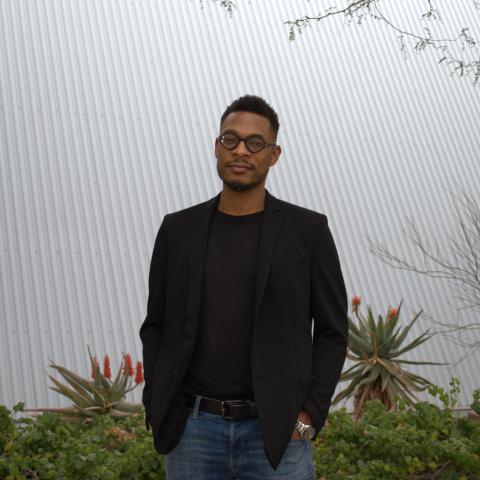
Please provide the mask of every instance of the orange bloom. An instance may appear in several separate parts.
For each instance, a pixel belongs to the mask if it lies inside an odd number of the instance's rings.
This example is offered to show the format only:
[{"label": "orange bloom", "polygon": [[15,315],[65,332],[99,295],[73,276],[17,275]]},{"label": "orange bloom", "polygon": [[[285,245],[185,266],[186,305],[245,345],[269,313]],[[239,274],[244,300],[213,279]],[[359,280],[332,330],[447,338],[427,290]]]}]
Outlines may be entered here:
[{"label": "orange bloom", "polygon": [[391,319],[392,319],[397,316],[398,312],[398,309],[393,307],[389,307],[388,314],[388,318]]},{"label": "orange bloom", "polygon": [[136,385],[140,384],[144,382],[143,370],[142,363],[141,361],[138,361],[136,365],[136,369],[135,382]]},{"label": "orange bloom", "polygon": [[97,357],[93,357],[92,361],[91,376],[91,377],[94,381],[96,377],[96,373],[99,366]]},{"label": "orange bloom", "polygon": [[105,355],[104,359],[103,368],[103,375],[106,379],[110,379],[112,374],[111,373],[110,360],[108,355]]},{"label": "orange bloom", "polygon": [[134,376],[134,372],[133,363],[130,354],[127,353],[124,357],[125,362],[124,371],[124,375],[127,376],[132,377]]},{"label": "orange bloom", "polygon": [[358,307],[361,303],[361,297],[359,296],[354,296],[352,299],[352,309],[355,313],[357,311]]}]

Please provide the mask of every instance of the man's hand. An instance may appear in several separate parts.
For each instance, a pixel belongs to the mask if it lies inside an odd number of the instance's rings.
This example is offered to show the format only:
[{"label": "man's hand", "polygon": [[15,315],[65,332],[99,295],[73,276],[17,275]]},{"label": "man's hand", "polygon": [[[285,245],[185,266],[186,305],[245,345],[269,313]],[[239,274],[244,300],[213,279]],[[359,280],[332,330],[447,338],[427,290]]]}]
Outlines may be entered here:
[{"label": "man's hand", "polygon": [[[298,420],[306,424],[313,425],[313,422],[311,417],[309,413],[305,411],[301,410],[298,416]],[[294,428],[291,438],[293,440],[301,440],[300,434],[298,430]]]}]

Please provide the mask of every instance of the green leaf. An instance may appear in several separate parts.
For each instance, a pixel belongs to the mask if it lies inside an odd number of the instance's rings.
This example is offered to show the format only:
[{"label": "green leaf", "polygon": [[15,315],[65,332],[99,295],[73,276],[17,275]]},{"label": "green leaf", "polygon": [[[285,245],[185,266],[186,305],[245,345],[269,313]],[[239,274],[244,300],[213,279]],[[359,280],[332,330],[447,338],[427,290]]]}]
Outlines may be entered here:
[{"label": "green leaf", "polygon": [[135,414],[134,413],[113,409],[110,411],[110,415],[114,418],[120,419],[122,418],[126,418],[131,416]]},{"label": "green leaf", "polygon": [[142,403],[135,403],[124,401],[119,401],[114,404],[114,408],[119,411],[134,413],[140,413],[142,412],[144,408]]},{"label": "green leaf", "polygon": [[354,352],[357,355],[361,357],[366,355],[370,356],[372,351],[371,345],[367,341],[351,332],[349,332],[349,346],[350,350]]},{"label": "green leaf", "polygon": [[361,377],[356,377],[358,378],[353,379],[349,385],[342,391],[338,393],[332,402],[334,404],[336,404],[345,399],[351,396],[354,392],[357,386],[361,379]]},{"label": "green leaf", "polygon": [[401,372],[401,368],[396,362],[389,360],[385,358],[382,358],[378,360],[379,364],[381,365],[392,375],[400,374]]},{"label": "green leaf", "polygon": [[79,406],[85,407],[91,405],[90,399],[80,394],[75,390],[68,387],[64,385],[60,382],[50,375],[48,376],[62,394],[71,400]]},{"label": "green leaf", "polygon": [[89,381],[65,368],[59,365],[51,364],[50,367],[58,371],[71,386],[80,394],[86,396],[93,391],[93,384]]},{"label": "green leaf", "polygon": [[397,357],[417,347],[427,341],[433,336],[431,335],[430,335],[428,330],[424,332],[418,337],[406,346],[399,350],[391,353],[391,358]]},{"label": "green leaf", "polygon": [[396,363],[403,364],[422,365],[449,365],[449,363],[434,362],[420,361],[412,361],[408,360],[396,359]]},{"label": "green leaf", "polygon": [[415,315],[410,323],[404,328],[402,332],[397,338],[392,348],[397,349],[402,344],[412,327],[416,322],[422,313],[422,310]]},{"label": "green leaf", "polygon": [[391,375],[389,371],[385,369],[382,369],[380,374],[381,378],[381,390],[383,393],[386,389],[391,379]]},{"label": "green leaf", "polygon": [[358,387],[371,384],[376,381],[379,376],[382,369],[382,367],[381,366],[377,364],[370,370],[369,374],[365,377],[358,383]]},{"label": "green leaf", "polygon": [[346,381],[357,376],[362,374],[361,372],[363,365],[364,364],[358,364],[353,367],[342,374],[340,378],[340,381]]}]

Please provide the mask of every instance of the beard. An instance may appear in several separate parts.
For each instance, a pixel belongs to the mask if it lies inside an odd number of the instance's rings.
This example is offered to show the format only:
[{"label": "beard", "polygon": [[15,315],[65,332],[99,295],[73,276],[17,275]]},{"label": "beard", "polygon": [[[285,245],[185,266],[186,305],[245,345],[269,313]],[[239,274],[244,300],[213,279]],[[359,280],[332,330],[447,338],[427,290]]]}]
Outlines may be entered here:
[{"label": "beard", "polygon": [[245,183],[235,180],[230,181],[226,180],[223,180],[224,185],[225,185],[233,191],[240,192],[246,191],[258,185],[258,183],[251,182],[249,183]]},{"label": "beard", "polygon": [[221,169],[217,163],[217,172],[220,178],[227,187],[231,190],[237,192],[242,192],[247,191],[255,187],[265,181],[268,171],[263,175],[257,175],[249,181],[242,181],[238,179],[229,179],[223,174]]}]

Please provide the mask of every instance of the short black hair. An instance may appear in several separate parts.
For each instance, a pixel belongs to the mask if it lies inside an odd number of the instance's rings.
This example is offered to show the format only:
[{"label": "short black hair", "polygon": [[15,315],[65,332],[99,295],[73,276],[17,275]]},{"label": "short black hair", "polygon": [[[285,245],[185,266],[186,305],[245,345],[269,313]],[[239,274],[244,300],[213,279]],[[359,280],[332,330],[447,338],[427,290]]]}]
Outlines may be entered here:
[{"label": "short black hair", "polygon": [[225,118],[231,113],[241,111],[251,112],[266,117],[269,121],[275,136],[278,134],[279,126],[279,121],[278,116],[274,109],[261,97],[253,95],[245,95],[233,101],[226,109],[221,118],[220,125],[224,122]]}]

